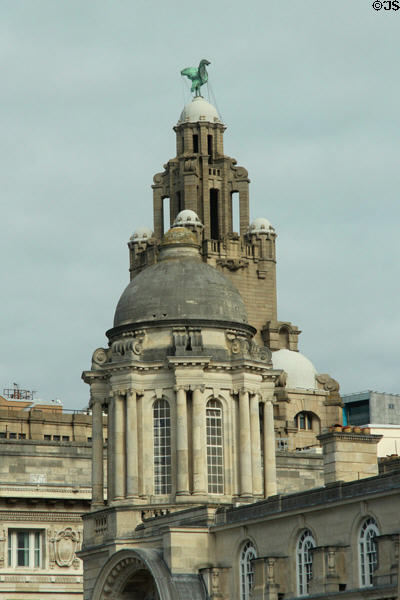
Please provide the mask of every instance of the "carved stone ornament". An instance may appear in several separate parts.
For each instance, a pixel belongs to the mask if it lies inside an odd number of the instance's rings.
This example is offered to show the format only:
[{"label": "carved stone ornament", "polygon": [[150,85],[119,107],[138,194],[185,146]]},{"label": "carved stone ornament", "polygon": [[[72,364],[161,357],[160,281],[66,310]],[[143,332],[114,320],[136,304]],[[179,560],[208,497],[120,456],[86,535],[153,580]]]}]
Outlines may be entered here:
[{"label": "carved stone ornament", "polygon": [[153,176],[153,180],[154,184],[162,184],[164,173],[158,173]]},{"label": "carved stone ornament", "polygon": [[259,345],[252,340],[248,340],[246,337],[237,335],[236,332],[227,330],[226,335],[228,348],[232,354],[250,359],[269,363],[271,359],[272,354],[269,348]]},{"label": "carved stone ornament", "polygon": [[140,355],[142,351],[142,348],[145,335],[145,331],[137,331],[134,336],[119,340],[115,341],[112,345],[112,351],[113,357],[117,360],[121,360],[121,358],[129,359],[133,359]]},{"label": "carved stone ornament", "polygon": [[278,378],[276,382],[276,387],[283,388],[286,386],[287,378],[287,373],[284,371],[282,371]]},{"label": "carved stone ornament", "polygon": [[66,527],[65,529],[58,532],[55,536],[50,539],[53,549],[55,561],[59,567],[71,567],[76,559],[77,561],[75,554],[78,549],[78,547],[80,540],[80,534],[70,527]]},{"label": "carved stone ornament", "polygon": [[340,386],[338,382],[329,375],[327,374],[317,374],[316,377],[317,382],[321,384],[322,385],[324,390],[329,392],[331,393],[335,392],[339,392]]},{"label": "carved stone ornament", "polygon": [[240,269],[243,268],[243,269],[248,267],[248,261],[244,259],[219,259],[218,258],[217,263],[219,266],[228,268],[231,271],[235,271]]},{"label": "carved stone ornament", "polygon": [[94,351],[94,352],[92,356],[92,370],[94,370],[98,369],[102,367],[108,362],[109,358],[109,352],[107,349],[99,348]]},{"label": "carved stone ornament", "polygon": [[196,172],[196,160],[192,159],[188,159],[184,161],[184,171],[187,172]]}]

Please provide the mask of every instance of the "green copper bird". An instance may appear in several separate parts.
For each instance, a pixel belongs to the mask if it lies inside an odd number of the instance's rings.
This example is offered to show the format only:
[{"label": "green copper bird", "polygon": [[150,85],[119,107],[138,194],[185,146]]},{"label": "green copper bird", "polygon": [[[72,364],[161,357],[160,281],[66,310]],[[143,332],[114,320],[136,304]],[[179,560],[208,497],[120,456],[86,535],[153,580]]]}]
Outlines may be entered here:
[{"label": "green copper bird", "polygon": [[208,74],[206,70],[207,65],[211,64],[208,60],[202,59],[199,64],[198,68],[194,67],[190,67],[186,68],[181,71],[181,75],[188,77],[192,81],[191,92],[195,92],[195,97],[200,96],[200,87],[208,81]]}]

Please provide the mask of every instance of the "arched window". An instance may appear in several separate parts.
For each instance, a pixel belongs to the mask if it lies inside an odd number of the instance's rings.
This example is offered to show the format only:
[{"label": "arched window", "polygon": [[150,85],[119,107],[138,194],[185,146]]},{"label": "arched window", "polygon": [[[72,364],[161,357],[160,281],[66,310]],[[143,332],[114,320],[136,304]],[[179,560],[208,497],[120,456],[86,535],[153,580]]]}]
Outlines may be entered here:
[{"label": "arched window", "polygon": [[223,433],[222,409],[220,403],[216,400],[211,400],[207,403],[206,412],[207,455],[208,492],[212,494],[224,494],[224,480]]},{"label": "arched window", "polygon": [[377,564],[377,549],[375,541],[375,537],[380,533],[376,522],[372,517],[368,517],[363,523],[360,530],[359,539],[359,554],[360,576],[360,581],[361,587],[367,587],[372,585],[372,576]]},{"label": "arched window", "polygon": [[297,570],[297,585],[298,589],[297,591],[299,596],[306,596],[309,592],[309,582],[312,577],[312,565],[313,561],[311,549],[317,546],[310,530],[304,530],[298,541],[296,554]]},{"label": "arched window", "polygon": [[153,421],[154,443],[154,493],[157,495],[171,493],[171,435],[170,408],[169,403],[164,399],[156,401],[153,406]]},{"label": "arched window", "polygon": [[254,570],[251,560],[257,557],[256,549],[255,548],[251,541],[247,541],[244,545],[241,552],[240,557],[240,600],[249,600],[251,592],[253,587],[254,581]]},{"label": "arched window", "polygon": [[298,413],[295,418],[296,427],[299,429],[304,430],[312,430],[312,422],[313,420],[312,413],[306,412],[307,411],[303,411],[299,413]]}]

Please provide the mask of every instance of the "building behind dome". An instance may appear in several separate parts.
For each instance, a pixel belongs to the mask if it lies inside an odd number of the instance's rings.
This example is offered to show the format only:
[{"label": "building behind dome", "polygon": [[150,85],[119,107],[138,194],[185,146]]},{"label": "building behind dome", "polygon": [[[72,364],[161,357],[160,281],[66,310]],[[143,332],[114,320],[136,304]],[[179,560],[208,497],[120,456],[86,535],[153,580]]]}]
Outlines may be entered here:
[{"label": "building behind dome", "polygon": [[[215,108],[199,96],[185,107],[175,127],[177,153],[153,179],[154,229],[140,228],[129,240],[130,281],[117,303],[113,326],[107,332],[108,346],[94,350],[91,368],[83,373],[83,380],[90,385],[90,407],[93,417],[92,503],[90,512],[84,516],[84,542],[79,556],[84,560],[84,600],[283,600],[311,595],[318,599],[350,589],[349,599],[361,598],[373,581],[389,590],[389,595],[367,595],[371,598],[394,598],[390,566],[395,560],[396,545],[391,526],[394,510],[387,493],[392,484],[387,477],[377,482],[376,444],[381,437],[365,432],[342,431],[341,422],[342,405],[338,384],[330,375],[318,373],[310,360],[298,352],[299,329],[290,322],[277,320],[275,230],[266,218],[249,219],[249,172],[223,153],[224,126]],[[381,534],[382,570],[376,574],[376,536]],[[104,412],[108,414],[106,457],[102,432]],[[233,231],[234,202],[240,215],[239,232]],[[164,221],[164,202],[170,202],[170,223]],[[360,549],[367,538],[371,551]],[[371,477],[363,488],[358,480]],[[394,489],[400,489],[400,475]]]}]

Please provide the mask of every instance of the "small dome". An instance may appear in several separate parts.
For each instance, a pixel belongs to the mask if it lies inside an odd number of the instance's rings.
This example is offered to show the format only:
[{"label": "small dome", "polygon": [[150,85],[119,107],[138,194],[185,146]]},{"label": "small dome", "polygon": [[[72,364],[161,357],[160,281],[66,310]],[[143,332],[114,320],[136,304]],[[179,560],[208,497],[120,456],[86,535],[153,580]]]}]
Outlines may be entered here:
[{"label": "small dome", "polygon": [[290,389],[317,389],[317,385],[316,378],[317,372],[314,366],[310,360],[300,353],[286,349],[282,349],[272,353],[272,364],[274,369],[283,369],[287,374],[286,387]]},{"label": "small dome", "polygon": [[199,96],[193,99],[190,103],[185,106],[178,121],[178,125],[187,122],[193,123],[201,121],[215,123],[222,123],[215,107],[208,102],[203,97]]},{"label": "small dome", "polygon": [[265,218],[258,218],[254,220],[253,220],[249,227],[248,231],[250,234],[255,233],[259,234],[262,233],[266,233],[273,232],[275,231],[273,227],[269,221]]},{"label": "small dome", "polygon": [[194,245],[198,246],[198,244],[195,236],[187,227],[177,226],[172,228],[163,236],[161,244],[162,246],[182,244],[180,245]]},{"label": "small dome", "polygon": [[130,241],[137,242],[147,241],[150,238],[154,236],[153,232],[150,228],[146,227],[141,227],[137,229],[136,229],[131,237],[130,236]]},{"label": "small dome", "polygon": [[173,224],[173,228],[178,227],[189,225],[195,226],[202,227],[202,224],[197,214],[191,210],[187,209],[179,212]]}]

